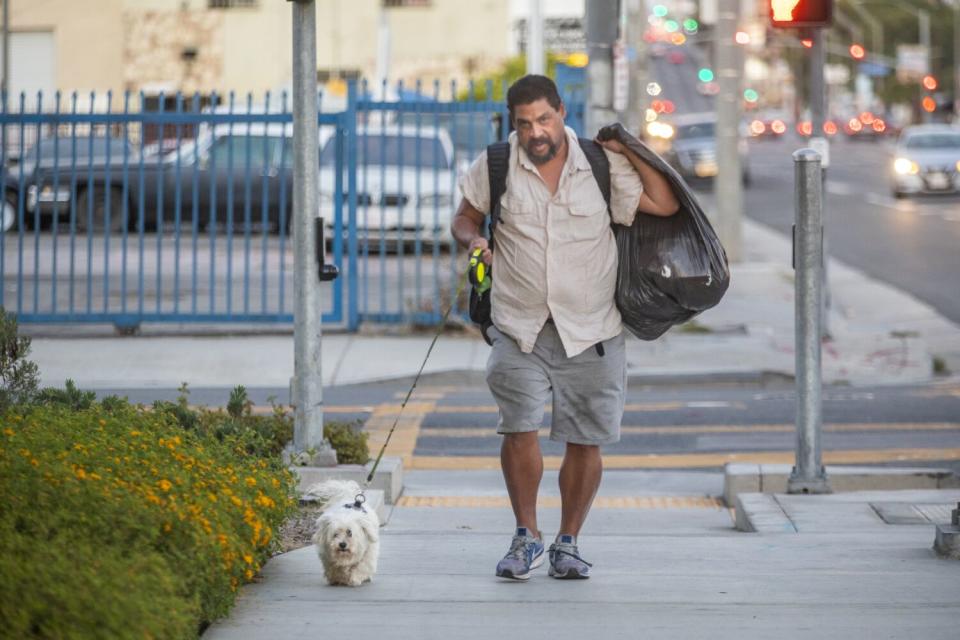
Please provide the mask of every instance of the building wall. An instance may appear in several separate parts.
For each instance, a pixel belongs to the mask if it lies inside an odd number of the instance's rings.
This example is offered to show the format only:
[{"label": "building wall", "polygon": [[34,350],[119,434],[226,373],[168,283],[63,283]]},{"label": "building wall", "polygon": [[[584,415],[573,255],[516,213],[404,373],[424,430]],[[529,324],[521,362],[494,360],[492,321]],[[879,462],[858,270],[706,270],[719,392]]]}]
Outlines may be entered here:
[{"label": "building wall", "polygon": [[[261,0],[256,6],[209,10],[207,0],[14,0],[11,4],[12,30],[52,30],[56,44],[57,88],[66,91],[143,91],[154,94],[161,90],[208,93],[234,90],[240,93],[287,89],[291,86],[291,3],[278,0]],[[500,63],[508,54],[508,0],[435,0],[427,7],[389,9],[388,15],[391,31],[390,78],[408,81],[464,79]],[[376,71],[380,0],[317,0],[317,67],[323,72],[343,70],[372,78]]]},{"label": "building wall", "polygon": [[[82,92],[111,90],[122,91],[123,62],[123,7],[125,0],[54,0],[43,2],[32,0],[10,0],[10,31],[52,31],[54,35],[57,88],[66,91],[78,90]],[[11,65],[17,65],[17,60],[11,55]]]}]

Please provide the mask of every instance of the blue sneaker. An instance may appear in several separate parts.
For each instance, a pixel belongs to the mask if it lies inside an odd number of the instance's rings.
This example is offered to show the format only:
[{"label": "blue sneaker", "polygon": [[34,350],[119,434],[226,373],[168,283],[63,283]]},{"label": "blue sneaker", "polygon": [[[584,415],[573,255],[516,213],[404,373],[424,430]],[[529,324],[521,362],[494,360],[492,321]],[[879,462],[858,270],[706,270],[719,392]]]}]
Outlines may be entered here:
[{"label": "blue sneaker", "polygon": [[550,545],[549,552],[550,564],[548,575],[560,579],[588,579],[592,564],[582,559],[579,555],[575,536],[569,535],[560,535],[554,544]]},{"label": "blue sneaker", "polygon": [[526,527],[518,527],[512,541],[510,549],[496,567],[496,573],[497,577],[519,580],[528,580],[532,570],[542,565],[544,561],[544,547],[541,536],[535,537],[531,535]]}]

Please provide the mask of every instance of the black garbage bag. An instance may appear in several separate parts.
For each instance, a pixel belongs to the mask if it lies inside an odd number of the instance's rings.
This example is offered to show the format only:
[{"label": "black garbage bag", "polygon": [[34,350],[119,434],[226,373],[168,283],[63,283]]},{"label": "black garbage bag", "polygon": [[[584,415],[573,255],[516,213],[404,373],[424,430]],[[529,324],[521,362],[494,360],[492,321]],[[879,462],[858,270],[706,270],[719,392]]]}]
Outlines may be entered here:
[{"label": "black garbage bag", "polygon": [[655,340],[675,324],[683,323],[719,302],[729,286],[729,270],[725,252],[701,207],[688,186],[674,169],[641,141],[633,136],[618,123],[600,129],[598,136],[600,140],[616,139],[665,176],[671,185],[680,207],[675,215],[667,217],[638,213],[632,226],[613,225],[619,256],[619,261],[615,300],[625,326],[641,340]]}]

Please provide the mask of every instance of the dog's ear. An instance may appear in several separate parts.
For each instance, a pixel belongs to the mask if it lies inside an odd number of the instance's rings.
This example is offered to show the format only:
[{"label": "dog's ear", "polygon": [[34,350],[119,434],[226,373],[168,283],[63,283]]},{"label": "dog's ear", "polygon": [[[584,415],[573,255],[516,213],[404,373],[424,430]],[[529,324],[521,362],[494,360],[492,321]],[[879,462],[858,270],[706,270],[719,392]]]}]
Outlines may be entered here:
[{"label": "dog's ear", "polygon": [[362,529],[370,542],[379,542],[379,527],[368,518],[361,518],[359,522]]},{"label": "dog's ear", "polygon": [[321,517],[316,520],[315,527],[315,533],[313,534],[312,541],[315,544],[320,544],[325,541],[329,524],[329,519]]}]

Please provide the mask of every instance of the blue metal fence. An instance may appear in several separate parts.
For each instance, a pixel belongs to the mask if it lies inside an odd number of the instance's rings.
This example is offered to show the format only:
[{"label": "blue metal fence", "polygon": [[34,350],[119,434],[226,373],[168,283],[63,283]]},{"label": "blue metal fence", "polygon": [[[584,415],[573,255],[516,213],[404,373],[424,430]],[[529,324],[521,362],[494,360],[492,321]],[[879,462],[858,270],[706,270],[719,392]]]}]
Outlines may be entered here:
[{"label": "blue metal fence", "polygon": [[[10,101],[4,95],[0,112],[0,162],[5,196],[0,221],[0,304],[24,322],[103,322],[130,329],[144,322],[292,322],[293,260],[289,232],[292,215],[292,122],[287,96],[202,96],[86,95],[57,93],[49,104],[43,95]],[[324,323],[353,330],[362,322],[436,322],[452,296],[464,258],[450,237],[449,224],[458,201],[457,178],[487,144],[506,137],[508,120],[503,101],[491,101],[492,87],[465,87],[465,97],[455,84],[381,87],[350,83],[346,96],[321,96],[321,104],[342,103],[332,112],[319,113],[320,206],[330,261],[340,266],[342,276],[324,289]]]}]

